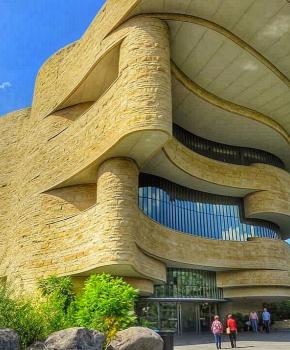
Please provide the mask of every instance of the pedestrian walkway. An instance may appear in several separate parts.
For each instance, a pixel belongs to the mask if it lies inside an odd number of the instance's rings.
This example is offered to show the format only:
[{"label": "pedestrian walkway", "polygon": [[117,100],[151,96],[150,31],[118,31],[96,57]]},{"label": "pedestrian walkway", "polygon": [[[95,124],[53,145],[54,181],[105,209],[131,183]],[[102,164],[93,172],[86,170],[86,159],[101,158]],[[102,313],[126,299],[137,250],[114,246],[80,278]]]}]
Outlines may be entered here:
[{"label": "pedestrian walkway", "polygon": [[[282,331],[280,332],[275,332],[268,334],[264,333],[254,334],[250,332],[240,333],[238,334],[237,349],[260,350],[290,350],[290,331]],[[175,350],[215,350],[214,337],[210,334],[205,334],[199,335],[191,333],[180,336],[175,336]],[[230,343],[227,335],[223,335],[222,344],[222,349],[231,349]]]}]

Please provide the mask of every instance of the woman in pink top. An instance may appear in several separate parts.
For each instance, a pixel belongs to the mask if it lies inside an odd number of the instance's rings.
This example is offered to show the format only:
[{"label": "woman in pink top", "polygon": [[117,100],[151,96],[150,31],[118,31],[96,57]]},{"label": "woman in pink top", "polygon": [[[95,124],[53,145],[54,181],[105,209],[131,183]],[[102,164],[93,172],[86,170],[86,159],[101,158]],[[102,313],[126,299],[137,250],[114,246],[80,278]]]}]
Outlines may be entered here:
[{"label": "woman in pink top", "polygon": [[249,318],[250,323],[251,321],[252,331],[257,333],[258,331],[258,317],[257,312],[251,311],[249,317]]},{"label": "woman in pink top", "polygon": [[211,327],[212,332],[215,338],[216,347],[217,349],[221,349],[221,335],[223,332],[223,326],[221,322],[219,321],[219,317],[220,316],[216,315],[214,316],[214,320]]}]

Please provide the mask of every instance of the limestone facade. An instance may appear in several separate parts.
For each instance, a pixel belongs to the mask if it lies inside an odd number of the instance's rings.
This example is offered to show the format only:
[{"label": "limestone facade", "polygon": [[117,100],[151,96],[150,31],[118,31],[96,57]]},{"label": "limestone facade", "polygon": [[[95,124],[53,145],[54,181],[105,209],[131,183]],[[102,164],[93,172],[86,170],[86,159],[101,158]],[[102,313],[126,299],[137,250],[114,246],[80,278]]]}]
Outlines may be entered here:
[{"label": "limestone facade", "polygon": [[[218,287],[223,288],[225,297],[233,300],[250,296],[259,300],[263,298],[285,298],[290,296],[289,247],[282,239],[252,238],[246,241],[212,240],[172,230],[146,216],[138,207],[138,177],[141,172],[147,172],[200,191],[243,198],[246,218],[267,220],[278,225],[283,239],[289,238],[290,229],[290,181],[289,168],[281,169],[268,164],[255,163],[247,166],[218,161],[201,155],[189,149],[172,136],[172,123],[176,121],[178,90],[171,83],[178,78],[180,84],[188,88],[187,96],[191,96],[194,90],[190,81],[177,74],[172,49],[173,32],[172,22],[179,17],[146,13],[144,2],[135,0],[108,0],[105,5],[81,39],[56,53],[41,67],[36,81],[32,108],[13,112],[0,119],[0,259],[0,277],[26,291],[34,290],[38,278],[54,274],[61,276],[72,275],[79,286],[92,273],[105,271],[123,277],[138,288],[141,294],[152,295],[154,284],[166,283],[166,270],[168,266],[216,271]],[[288,158],[290,153],[288,131],[282,125],[273,139],[273,147],[279,148],[278,156]],[[241,117],[244,109],[234,110],[223,98],[222,103],[226,110],[239,114],[238,120],[242,128],[251,120],[258,125],[260,113],[251,112]],[[269,135],[275,132],[277,122],[267,123]],[[260,142],[259,136],[253,141],[249,133],[249,145]],[[220,142],[226,143],[226,135],[220,135]],[[272,74],[280,76],[270,64]]]}]

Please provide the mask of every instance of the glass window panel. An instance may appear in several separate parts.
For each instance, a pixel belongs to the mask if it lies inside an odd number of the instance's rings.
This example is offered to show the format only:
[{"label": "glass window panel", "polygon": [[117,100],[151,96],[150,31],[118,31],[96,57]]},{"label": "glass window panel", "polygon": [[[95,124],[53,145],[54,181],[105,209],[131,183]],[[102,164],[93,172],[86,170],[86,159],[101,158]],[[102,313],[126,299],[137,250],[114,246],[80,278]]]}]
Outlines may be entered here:
[{"label": "glass window panel", "polygon": [[215,239],[234,240],[245,240],[249,237],[279,238],[278,229],[275,225],[261,220],[247,220],[242,216],[243,210],[243,204],[242,200],[232,197],[219,196],[192,190],[170,182],[167,180],[146,174],[140,174],[140,182],[142,185],[139,189],[139,207],[143,212],[154,220],[172,229],[187,233]]},{"label": "glass window panel", "polygon": [[167,270],[167,281],[165,285],[156,285],[154,293],[155,296],[170,297],[181,297],[185,298],[188,297],[219,298],[223,298],[222,289],[217,287],[216,282],[216,273],[211,271],[205,271],[190,269],[171,268]]}]

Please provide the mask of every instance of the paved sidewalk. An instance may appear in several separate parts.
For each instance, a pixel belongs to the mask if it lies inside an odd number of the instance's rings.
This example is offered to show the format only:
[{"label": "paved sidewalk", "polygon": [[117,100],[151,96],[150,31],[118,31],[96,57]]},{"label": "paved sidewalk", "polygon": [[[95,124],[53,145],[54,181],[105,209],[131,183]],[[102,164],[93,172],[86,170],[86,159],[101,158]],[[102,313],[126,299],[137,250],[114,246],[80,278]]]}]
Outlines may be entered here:
[{"label": "paved sidewalk", "polygon": [[[268,334],[262,333],[264,334],[243,333],[238,334],[237,349],[262,350],[290,350],[290,331],[282,331],[280,332],[275,332]],[[195,334],[186,334],[183,336],[175,336],[175,350],[216,350],[215,346],[213,336],[210,334],[197,335]],[[230,343],[227,335],[223,335],[222,342],[222,349],[231,349]]]}]

